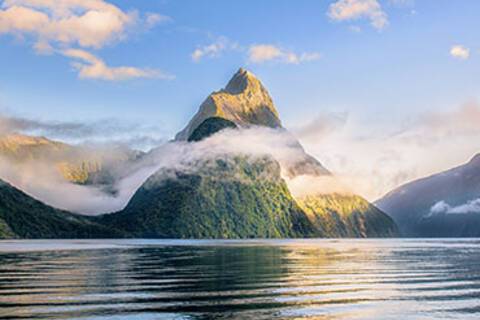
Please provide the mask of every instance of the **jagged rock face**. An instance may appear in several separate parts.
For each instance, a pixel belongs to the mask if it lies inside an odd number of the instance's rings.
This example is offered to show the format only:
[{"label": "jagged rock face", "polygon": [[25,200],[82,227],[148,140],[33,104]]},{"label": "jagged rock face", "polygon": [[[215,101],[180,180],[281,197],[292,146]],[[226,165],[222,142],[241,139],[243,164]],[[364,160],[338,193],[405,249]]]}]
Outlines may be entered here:
[{"label": "jagged rock face", "polygon": [[402,235],[410,237],[465,237],[480,236],[480,213],[461,210],[466,212],[433,212],[431,207],[442,201],[452,207],[457,207],[480,198],[480,153],[465,164],[437,174],[410,182],[395,189],[376,202],[377,206],[391,216],[399,227]]},{"label": "jagged rock face", "polygon": [[250,72],[241,68],[232,78],[224,89],[213,93],[203,102],[197,113],[188,124],[187,127],[177,134],[175,140],[187,140],[198,126],[208,118],[215,117],[219,117],[233,122],[240,127],[256,125],[278,128],[282,126],[278,113],[268,92],[257,78]]}]

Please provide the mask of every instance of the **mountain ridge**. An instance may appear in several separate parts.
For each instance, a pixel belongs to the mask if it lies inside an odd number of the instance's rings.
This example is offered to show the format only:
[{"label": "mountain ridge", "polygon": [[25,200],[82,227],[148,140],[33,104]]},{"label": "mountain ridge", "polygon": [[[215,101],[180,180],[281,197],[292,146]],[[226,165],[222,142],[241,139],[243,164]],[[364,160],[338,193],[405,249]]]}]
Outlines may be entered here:
[{"label": "mountain ridge", "polygon": [[454,237],[470,236],[474,234],[480,236],[480,231],[472,231],[475,225],[480,230],[480,220],[471,214],[450,214],[446,212],[434,212],[433,207],[440,202],[453,207],[465,204],[480,197],[480,154],[475,154],[468,162],[444,171],[409,182],[394,189],[374,203],[388,214],[395,220],[403,235],[415,237],[430,236]]}]

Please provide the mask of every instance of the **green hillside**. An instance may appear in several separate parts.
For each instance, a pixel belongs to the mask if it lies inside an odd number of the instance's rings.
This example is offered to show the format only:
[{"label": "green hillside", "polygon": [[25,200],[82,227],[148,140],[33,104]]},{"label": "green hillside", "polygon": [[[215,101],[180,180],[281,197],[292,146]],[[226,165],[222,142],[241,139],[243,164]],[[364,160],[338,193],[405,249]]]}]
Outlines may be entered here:
[{"label": "green hillside", "polygon": [[355,195],[330,194],[328,195],[322,195],[308,196],[297,201],[319,233],[326,237],[349,237],[356,238],[379,237],[393,237],[398,235],[398,230],[394,222],[391,218],[364,199]]},{"label": "green hillside", "polygon": [[0,181],[0,238],[92,238],[115,237],[121,237],[122,233],[116,232],[95,222],[93,218],[72,214],[53,208],[42,203],[4,182]]},{"label": "green hillside", "polygon": [[[123,212],[105,216],[103,222],[124,230],[138,237],[169,238],[278,238],[315,236],[315,231],[304,213],[293,199],[285,183],[280,177],[280,168],[276,162],[266,158],[250,161],[244,157],[236,157],[232,159],[217,159],[200,163],[197,171],[192,174],[177,172],[159,172],[150,178],[137,192]],[[172,173],[177,176],[171,179]]]}]

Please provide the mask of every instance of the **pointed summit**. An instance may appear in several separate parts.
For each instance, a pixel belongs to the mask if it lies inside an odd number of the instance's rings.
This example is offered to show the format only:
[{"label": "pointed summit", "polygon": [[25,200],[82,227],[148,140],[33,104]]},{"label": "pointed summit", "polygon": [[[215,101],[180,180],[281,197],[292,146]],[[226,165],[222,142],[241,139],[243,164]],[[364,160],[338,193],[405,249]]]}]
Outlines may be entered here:
[{"label": "pointed summit", "polygon": [[219,117],[233,122],[240,127],[245,127],[253,125],[264,126],[275,128],[281,127],[281,123],[278,113],[268,92],[259,80],[250,72],[241,67],[233,76],[224,89],[213,93],[203,102],[197,113],[183,130],[176,135],[175,140],[187,140],[192,133],[202,122],[211,117]]},{"label": "pointed summit", "polygon": [[223,91],[232,94],[239,94],[249,89],[261,89],[265,90],[258,79],[250,72],[245,69],[240,68],[234,75],[230,80],[227,85]]}]

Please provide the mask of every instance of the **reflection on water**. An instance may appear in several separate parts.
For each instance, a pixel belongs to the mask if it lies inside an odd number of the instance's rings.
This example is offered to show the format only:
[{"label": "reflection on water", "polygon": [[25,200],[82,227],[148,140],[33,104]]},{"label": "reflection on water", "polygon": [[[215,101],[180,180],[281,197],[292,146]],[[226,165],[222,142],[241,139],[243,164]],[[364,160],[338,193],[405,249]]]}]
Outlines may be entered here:
[{"label": "reflection on water", "polygon": [[254,241],[177,241],[131,240],[72,241],[0,241],[0,319],[259,319],[480,319],[480,240],[457,240],[330,240]]}]

